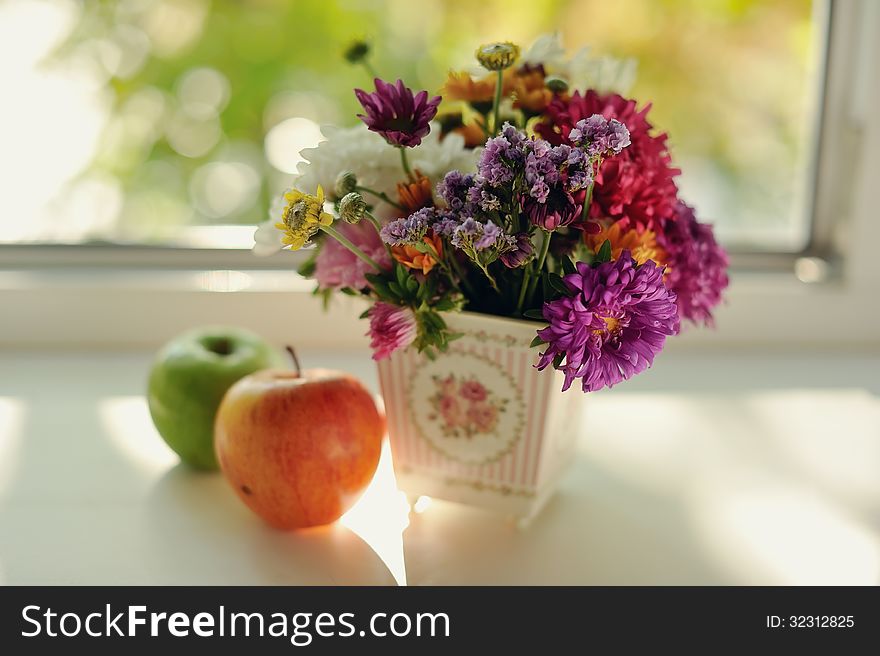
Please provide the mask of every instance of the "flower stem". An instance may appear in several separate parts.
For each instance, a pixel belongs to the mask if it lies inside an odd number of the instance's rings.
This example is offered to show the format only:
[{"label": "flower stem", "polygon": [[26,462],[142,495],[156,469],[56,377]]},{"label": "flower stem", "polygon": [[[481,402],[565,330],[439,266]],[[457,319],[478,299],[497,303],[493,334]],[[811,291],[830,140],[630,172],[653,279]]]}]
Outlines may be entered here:
[{"label": "flower stem", "polygon": [[426,237],[424,242],[427,246],[430,254],[438,265],[449,279],[455,290],[461,293],[461,290],[450,267],[437,251],[431,243],[430,244]]},{"label": "flower stem", "polygon": [[582,216],[581,218],[583,223],[587,222],[589,218],[589,209],[591,204],[594,186],[595,182],[591,182],[588,188],[586,193],[582,211]]},{"label": "flower stem", "polygon": [[382,240],[381,231],[382,227],[378,220],[371,212],[365,211],[364,215],[374,228],[376,232],[383,244],[390,258],[392,254],[390,246]]},{"label": "flower stem", "polygon": [[530,268],[524,268],[523,273],[523,278],[519,294],[515,313],[517,317],[521,316],[523,309],[523,305],[530,280]]},{"label": "flower stem", "polygon": [[375,79],[380,77],[377,72],[373,66],[365,56],[361,61],[361,63],[372,79]]},{"label": "flower stem", "polygon": [[410,181],[415,181],[407,156],[406,151],[406,147],[402,146],[399,146],[401,157],[402,168],[408,177]]},{"label": "flower stem", "polygon": [[378,272],[380,272],[381,268],[375,261],[356,246],[341,233],[331,226],[325,226],[321,225],[320,229],[338,241],[342,245],[348,249],[354,254],[372,267]]},{"label": "flower stem", "polygon": [[468,294],[473,298],[477,296],[469,282],[457,259],[453,253],[449,258],[449,260],[454,270]]},{"label": "flower stem", "polygon": [[551,238],[551,233],[544,230],[544,238],[542,244],[537,266],[537,270],[539,277],[543,268],[549,249]]},{"label": "flower stem", "polygon": [[357,191],[370,194],[378,198],[387,203],[400,210],[404,210],[403,206],[399,204],[394,201],[388,196],[383,192],[376,191],[372,189],[360,185],[354,188]]},{"label": "flower stem", "polygon": [[503,83],[503,70],[498,70],[493,107],[493,124],[492,128],[495,134],[500,133],[500,108]]},{"label": "flower stem", "polygon": [[602,163],[602,159],[600,156],[596,161],[593,167],[593,178],[586,192],[582,212],[582,222],[585,223],[589,220],[589,211],[592,200],[595,183],[595,178],[598,173]]},{"label": "flower stem", "polygon": [[541,248],[536,270],[536,276],[530,280],[528,294],[529,301],[532,301],[538,282],[540,279],[543,268],[549,249],[551,238],[551,233],[546,231],[542,231],[544,238]]},{"label": "flower stem", "polygon": [[491,286],[495,292],[500,293],[500,291],[494,278],[489,272],[486,266],[478,262],[477,263],[489,281]]}]

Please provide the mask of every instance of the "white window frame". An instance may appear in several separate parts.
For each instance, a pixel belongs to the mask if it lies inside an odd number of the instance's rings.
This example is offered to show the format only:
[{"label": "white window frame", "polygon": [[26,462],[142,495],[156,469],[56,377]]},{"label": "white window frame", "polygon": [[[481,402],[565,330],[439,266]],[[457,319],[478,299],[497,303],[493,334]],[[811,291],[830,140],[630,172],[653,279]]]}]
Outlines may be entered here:
[{"label": "white window frame", "polygon": [[[821,108],[817,113],[815,187],[811,199],[814,234],[803,253],[733,253],[732,280],[725,305],[717,313],[717,330],[690,330],[670,343],[670,348],[770,348],[782,350],[880,348],[880,227],[876,200],[880,178],[880,126],[871,109],[880,103],[880,3],[873,0],[831,0],[816,11],[829,27],[823,89],[818,90]],[[339,298],[326,314],[310,292],[311,284],[292,273],[294,257],[286,252],[265,260],[240,251],[169,249],[129,246],[7,246],[0,249],[0,348],[153,348],[180,330],[205,323],[230,323],[247,326],[278,342],[293,342],[305,347],[365,347],[364,325],[355,319],[364,307],[357,299]]]}]

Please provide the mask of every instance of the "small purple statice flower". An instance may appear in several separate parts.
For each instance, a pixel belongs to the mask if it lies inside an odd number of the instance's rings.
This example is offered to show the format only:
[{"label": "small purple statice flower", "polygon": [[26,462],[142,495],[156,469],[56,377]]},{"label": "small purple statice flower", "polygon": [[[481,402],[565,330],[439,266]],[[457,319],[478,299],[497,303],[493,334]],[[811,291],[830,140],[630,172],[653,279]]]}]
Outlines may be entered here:
[{"label": "small purple statice flower", "polygon": [[474,184],[474,176],[470,174],[465,174],[456,170],[447,173],[442,181],[437,184],[437,194],[447,205],[451,210],[461,210],[468,201],[468,193]]},{"label": "small purple statice flower", "polygon": [[486,144],[478,165],[479,177],[491,187],[499,187],[512,181],[516,174],[516,170],[521,166],[525,156],[524,146],[528,141],[524,134],[508,123],[505,123],[500,136],[489,139]]},{"label": "small purple statice flower", "polygon": [[495,249],[499,251],[506,251],[511,247],[501,227],[490,221],[483,223],[471,218],[467,218],[454,230],[451,240],[452,245],[468,253],[473,253]]},{"label": "small purple statice flower", "polygon": [[451,238],[455,229],[460,225],[461,221],[457,214],[449,210],[444,210],[435,210],[435,220],[432,226],[434,234],[438,235],[445,238]]},{"label": "small purple statice flower", "polygon": [[436,220],[435,210],[431,208],[422,208],[409,216],[392,221],[383,227],[380,232],[380,236],[385,243],[391,246],[398,246],[419,243]]},{"label": "small purple statice flower", "polygon": [[509,236],[514,240],[511,244],[511,250],[502,254],[500,258],[503,264],[509,268],[516,268],[521,266],[528,262],[532,255],[534,250],[528,233],[518,233],[516,236]]},{"label": "small purple statice flower", "polygon": [[477,221],[471,217],[464,220],[454,229],[451,240],[452,245],[463,250],[470,246],[473,242],[475,238],[482,234],[482,225]]},{"label": "small purple statice flower", "polygon": [[491,248],[496,245],[503,234],[503,230],[491,221],[486,222],[488,223],[483,224],[482,233],[478,238],[474,240],[474,248],[478,251]]},{"label": "small purple statice flower", "polygon": [[580,379],[584,393],[610,387],[648,368],[664,345],[666,337],[677,333],[679,325],[676,295],[663,284],[663,269],[650,261],[637,267],[627,250],[617,260],[603,263],[594,268],[583,262],[578,262],[576,272],[563,277],[573,294],[543,304],[543,314],[549,325],[537,333],[546,343],[546,349],[541,355],[537,368],[542,370],[551,365],[564,372],[563,391],[567,390],[575,379]]},{"label": "small purple statice flower", "polygon": [[368,93],[360,89],[355,89],[355,95],[366,112],[357,116],[367,125],[368,129],[381,135],[390,145],[402,147],[417,147],[430,130],[430,122],[436,114],[441,97],[437,96],[429,99],[427,91],[421,91],[416,95],[399,80],[394,84],[388,83],[376,77],[374,81],[376,92]]},{"label": "small purple statice flower", "polygon": [[569,134],[569,140],[576,146],[584,149],[591,158],[610,156],[618,154],[631,143],[630,134],[625,125],[616,119],[607,119],[599,114],[594,114],[588,118],[579,120]]}]

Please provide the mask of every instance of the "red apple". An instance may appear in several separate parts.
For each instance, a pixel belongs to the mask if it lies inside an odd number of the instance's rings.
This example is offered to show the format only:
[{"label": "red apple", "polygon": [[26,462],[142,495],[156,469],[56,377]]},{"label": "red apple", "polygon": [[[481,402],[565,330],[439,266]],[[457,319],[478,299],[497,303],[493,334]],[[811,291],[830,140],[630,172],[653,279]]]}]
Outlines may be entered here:
[{"label": "red apple", "polygon": [[219,407],[215,423],[215,446],[220,467],[235,491],[247,506],[271,525],[280,529],[291,529],[322,525],[335,521],[355,503],[371,480],[377,467],[385,424],[370,393],[356,378],[342,372],[317,369],[300,372],[269,369],[242,378],[229,389]]}]

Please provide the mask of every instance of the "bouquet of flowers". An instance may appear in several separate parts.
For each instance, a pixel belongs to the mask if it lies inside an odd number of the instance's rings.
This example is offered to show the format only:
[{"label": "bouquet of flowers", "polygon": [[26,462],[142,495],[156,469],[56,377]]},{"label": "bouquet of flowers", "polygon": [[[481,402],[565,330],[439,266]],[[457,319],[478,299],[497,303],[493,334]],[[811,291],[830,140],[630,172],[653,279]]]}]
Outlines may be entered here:
[{"label": "bouquet of flowers", "polygon": [[[648,368],[668,337],[679,332],[684,321],[707,325],[727,283],[728,255],[715,241],[711,227],[696,220],[693,209],[679,199],[666,134],[656,132],[647,118],[649,108],[619,94],[633,75],[632,62],[593,58],[585,50],[568,59],[556,36],[545,36],[524,53],[512,42],[480,45],[475,56],[484,73],[451,72],[439,97],[375,78],[373,92],[356,89],[362,125],[347,129],[325,129],[327,140],[304,154],[298,177],[255,237],[258,251],[314,246],[300,273],[315,278],[320,294],[338,292],[367,298],[370,341],[377,361],[411,345],[431,357],[458,337],[448,328],[443,314],[464,310],[535,322],[536,368],[554,367],[564,373],[563,391],[578,379],[584,392],[611,386]],[[345,53],[350,62],[368,64],[369,46],[360,42]]]}]

